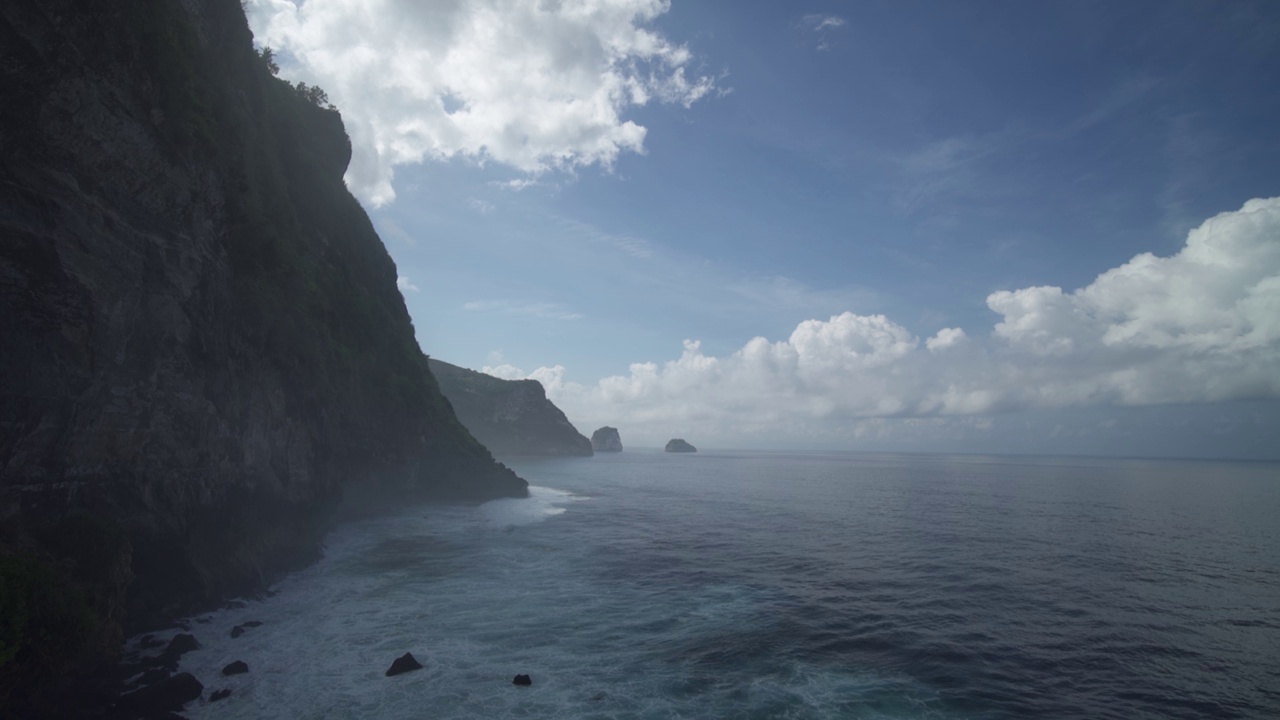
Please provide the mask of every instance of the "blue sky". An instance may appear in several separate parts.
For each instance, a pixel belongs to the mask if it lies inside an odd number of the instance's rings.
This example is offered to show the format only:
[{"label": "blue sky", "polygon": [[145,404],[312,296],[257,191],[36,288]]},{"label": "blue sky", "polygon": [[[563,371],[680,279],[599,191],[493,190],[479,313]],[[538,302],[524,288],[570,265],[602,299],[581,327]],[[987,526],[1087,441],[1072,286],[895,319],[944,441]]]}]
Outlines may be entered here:
[{"label": "blue sky", "polygon": [[[258,40],[279,50],[285,76],[323,85],[342,112],[357,152],[347,182],[365,204],[399,267],[404,295],[425,352],[450,362],[511,377],[536,376],[584,433],[608,421],[645,445],[683,434],[711,446],[1004,451],[1277,456],[1280,380],[1280,205],[1247,201],[1280,196],[1280,53],[1280,6],[1273,3],[898,2],[748,3],[641,0],[398,2],[256,0],[249,12]],[[1188,249],[1188,231],[1203,227],[1212,256]],[[1130,264],[1145,252],[1164,262]]]}]

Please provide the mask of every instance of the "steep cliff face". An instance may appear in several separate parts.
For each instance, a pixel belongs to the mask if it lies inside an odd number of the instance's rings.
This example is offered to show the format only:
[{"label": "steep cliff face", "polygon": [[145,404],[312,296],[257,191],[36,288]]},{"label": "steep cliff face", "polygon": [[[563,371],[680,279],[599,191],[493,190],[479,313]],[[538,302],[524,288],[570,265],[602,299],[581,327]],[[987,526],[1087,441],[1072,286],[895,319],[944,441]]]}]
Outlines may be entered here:
[{"label": "steep cliff face", "polygon": [[505,380],[443,362],[433,358],[430,367],[444,394],[450,401],[459,419],[477,439],[498,456],[514,455],[589,456],[593,454],[591,442],[574,428],[563,412],[548,399],[541,384],[534,380]]},{"label": "steep cliff face", "polygon": [[459,425],[421,355],[395,279],[395,268],[365,214],[341,182],[351,149],[338,113],[318,106],[271,74],[256,52],[237,0],[133,0],[89,4],[72,0],[7,0],[0,9],[0,554],[65,561],[48,534],[70,515],[87,517],[125,538],[116,554],[134,574],[127,598],[128,619],[139,625],[197,603],[248,589],[314,555],[331,510],[343,493],[373,491],[429,498],[472,499],[526,494],[526,486]]},{"label": "steep cliff face", "polygon": [[610,426],[605,426],[595,430],[590,440],[593,448],[596,452],[621,452],[623,449],[618,429]]}]

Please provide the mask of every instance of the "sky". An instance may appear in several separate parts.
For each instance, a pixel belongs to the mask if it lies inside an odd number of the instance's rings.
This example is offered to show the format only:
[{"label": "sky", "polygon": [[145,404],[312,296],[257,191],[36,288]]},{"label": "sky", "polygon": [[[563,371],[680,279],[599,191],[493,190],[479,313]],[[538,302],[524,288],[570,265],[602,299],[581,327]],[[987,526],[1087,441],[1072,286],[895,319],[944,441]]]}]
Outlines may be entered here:
[{"label": "sky", "polygon": [[247,11],[257,44],[275,49],[283,77],[321,86],[341,112],[355,151],[345,181],[367,210],[398,267],[399,284],[426,354],[505,378],[537,378],[580,431],[615,425],[627,446],[660,446],[673,436],[710,448],[1027,453],[1280,459],[1280,92],[1280,3],[1197,1],[782,2],[710,0],[249,0]]}]

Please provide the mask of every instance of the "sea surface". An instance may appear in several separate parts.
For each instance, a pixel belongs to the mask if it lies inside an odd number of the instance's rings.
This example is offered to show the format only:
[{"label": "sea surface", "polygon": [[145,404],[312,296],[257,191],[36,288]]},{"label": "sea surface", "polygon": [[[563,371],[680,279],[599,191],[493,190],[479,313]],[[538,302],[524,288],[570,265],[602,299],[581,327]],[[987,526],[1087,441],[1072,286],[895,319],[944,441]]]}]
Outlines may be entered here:
[{"label": "sea surface", "polygon": [[[468,506],[419,506],[342,527],[329,536],[323,561],[276,584],[273,596],[189,620],[202,646],[181,663],[212,691],[229,687],[234,694],[219,703],[193,702],[185,714],[198,718],[1280,718],[1280,464],[1061,458],[702,452],[685,456],[629,449],[622,454],[510,463],[531,485],[532,498]],[[390,662],[410,650],[426,669],[387,679]],[[223,678],[219,670],[234,659],[248,662],[250,674]],[[264,623],[233,640],[229,629],[249,619]],[[510,684],[517,672],[532,675],[531,688]]]}]

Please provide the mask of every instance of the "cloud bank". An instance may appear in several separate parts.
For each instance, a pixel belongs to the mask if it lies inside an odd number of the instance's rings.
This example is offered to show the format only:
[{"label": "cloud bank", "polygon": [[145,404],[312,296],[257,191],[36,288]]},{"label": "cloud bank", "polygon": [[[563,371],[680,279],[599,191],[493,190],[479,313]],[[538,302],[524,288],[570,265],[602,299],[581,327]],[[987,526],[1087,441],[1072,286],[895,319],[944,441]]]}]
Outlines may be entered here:
[{"label": "cloud bank", "polygon": [[509,365],[484,370],[505,377],[532,377],[541,381],[554,401],[573,419],[589,427],[608,423],[652,435],[698,431],[724,438],[785,432],[802,435],[876,426],[866,421],[981,416],[1016,410],[1102,406],[1137,406],[1280,398],[1280,198],[1250,200],[1238,211],[1220,213],[1190,232],[1182,250],[1169,258],[1143,254],[1101,274],[1088,286],[1069,292],[1048,285],[991,293],[986,303],[1001,319],[980,338],[960,328],[944,328],[923,339],[885,316],[846,312],[824,320],[804,320],[785,340],[752,339],[734,353],[720,358],[703,353],[697,341],[685,341],[680,357],[663,363],[635,363],[626,375],[607,377],[592,385],[567,381],[564,366],[545,367],[526,374]]},{"label": "cloud bank", "polygon": [[622,117],[626,109],[656,101],[689,106],[713,90],[714,78],[693,73],[690,50],[667,40],[650,25],[670,8],[669,0],[305,0],[249,0],[248,15],[258,44],[277,49],[286,76],[322,86],[341,111],[353,144],[353,157],[346,180],[360,199],[378,206],[394,200],[394,166],[457,157],[506,164],[530,175],[593,165],[611,167],[621,152],[643,152],[646,128]]}]

